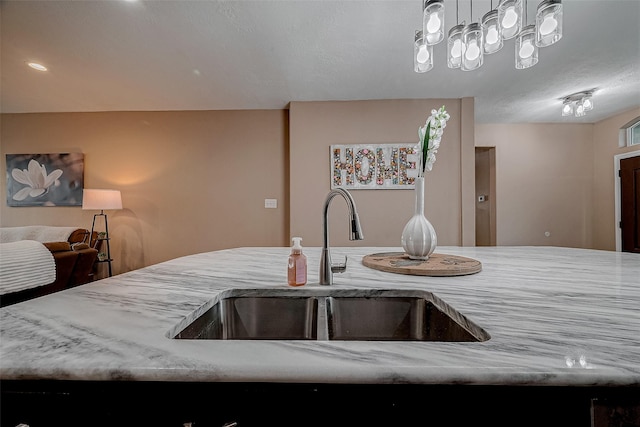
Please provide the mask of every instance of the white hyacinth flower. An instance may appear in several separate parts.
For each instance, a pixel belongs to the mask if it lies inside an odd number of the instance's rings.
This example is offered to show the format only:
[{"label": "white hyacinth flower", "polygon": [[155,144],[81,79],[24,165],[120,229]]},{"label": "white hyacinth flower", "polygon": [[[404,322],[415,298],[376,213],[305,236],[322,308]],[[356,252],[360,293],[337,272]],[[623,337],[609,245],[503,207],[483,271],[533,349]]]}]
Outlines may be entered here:
[{"label": "white hyacinth flower", "polygon": [[440,141],[446,126],[446,122],[450,119],[450,115],[446,111],[444,105],[440,109],[431,111],[431,116],[427,118],[425,125],[419,128],[418,132],[420,145],[419,150],[421,153],[421,166],[419,170],[419,176],[424,176],[425,171],[431,171],[436,160],[435,155],[440,145]]}]

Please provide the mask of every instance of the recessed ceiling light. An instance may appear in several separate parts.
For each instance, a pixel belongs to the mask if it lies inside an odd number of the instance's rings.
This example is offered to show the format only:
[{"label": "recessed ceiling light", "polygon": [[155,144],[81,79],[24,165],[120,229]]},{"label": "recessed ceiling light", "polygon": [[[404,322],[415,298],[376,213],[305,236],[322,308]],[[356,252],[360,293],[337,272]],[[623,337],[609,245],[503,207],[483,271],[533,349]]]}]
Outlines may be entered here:
[{"label": "recessed ceiling light", "polygon": [[48,69],[44,65],[34,62],[28,62],[27,65],[32,68],[39,71],[47,71]]}]

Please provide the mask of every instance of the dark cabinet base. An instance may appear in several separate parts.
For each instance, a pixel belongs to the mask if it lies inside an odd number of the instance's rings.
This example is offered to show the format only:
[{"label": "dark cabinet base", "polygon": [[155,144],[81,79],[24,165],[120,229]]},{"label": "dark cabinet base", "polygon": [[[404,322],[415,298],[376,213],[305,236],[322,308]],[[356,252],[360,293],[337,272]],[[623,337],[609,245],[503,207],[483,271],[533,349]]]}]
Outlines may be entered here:
[{"label": "dark cabinet base", "polygon": [[[634,422],[633,417],[640,407],[639,388],[522,387],[484,386],[289,384],[253,383],[188,383],[49,381],[3,381],[1,385],[1,426],[14,427],[21,423],[34,427],[59,425],[70,426],[126,426],[182,427],[191,423],[192,427],[221,427],[227,423],[237,422],[237,427],[262,426],[469,426],[480,422],[495,426],[576,426],[629,427],[635,424],[612,424],[609,415],[618,417],[616,422]],[[619,414],[622,409],[629,420],[623,421]]]}]

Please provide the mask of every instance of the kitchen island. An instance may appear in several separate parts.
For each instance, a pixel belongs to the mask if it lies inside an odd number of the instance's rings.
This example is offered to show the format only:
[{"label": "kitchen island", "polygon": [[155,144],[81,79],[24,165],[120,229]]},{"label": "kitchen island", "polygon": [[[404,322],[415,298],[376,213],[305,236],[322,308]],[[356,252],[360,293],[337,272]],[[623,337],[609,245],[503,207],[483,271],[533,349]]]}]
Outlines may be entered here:
[{"label": "kitchen island", "polygon": [[[228,289],[287,288],[286,267],[289,248],[239,248],[187,256],[108,278],[77,288],[0,309],[0,377],[2,392],[2,425],[40,419],[33,409],[37,405],[51,419],[65,419],[70,426],[93,414],[93,422],[77,425],[114,425],[123,420],[169,426],[198,420],[199,425],[217,425],[234,420],[240,425],[360,425],[399,425],[406,420],[465,421],[482,418],[502,425],[535,425],[542,422],[582,425],[611,407],[637,408],[640,397],[640,256],[636,254],[556,247],[438,247],[435,252],[472,258],[483,263],[480,273],[451,277],[417,276],[376,271],[361,264],[365,255],[402,249],[373,247],[332,247],[334,262],[348,255],[347,272],[334,275],[334,288],[412,289],[431,292],[486,331],[491,339],[481,342],[343,341],[315,340],[172,340],[177,326],[195,318],[217,294]],[[304,249],[308,259],[308,288],[318,286],[319,247]],[[311,411],[304,420],[293,417],[286,407]],[[522,413],[517,421],[504,415],[507,406]],[[154,410],[145,405],[150,397]]]}]

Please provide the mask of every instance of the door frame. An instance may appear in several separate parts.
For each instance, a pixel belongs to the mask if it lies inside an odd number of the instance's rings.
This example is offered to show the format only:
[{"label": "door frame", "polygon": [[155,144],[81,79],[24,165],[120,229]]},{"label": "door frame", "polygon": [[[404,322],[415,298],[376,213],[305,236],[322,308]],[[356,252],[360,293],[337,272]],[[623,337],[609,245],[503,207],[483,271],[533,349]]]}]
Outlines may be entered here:
[{"label": "door frame", "polygon": [[614,155],[614,172],[615,216],[615,231],[616,229],[615,237],[616,251],[621,253],[622,247],[622,233],[619,225],[621,220],[621,189],[619,173],[620,173],[620,161],[623,159],[640,156],[640,150]]}]

